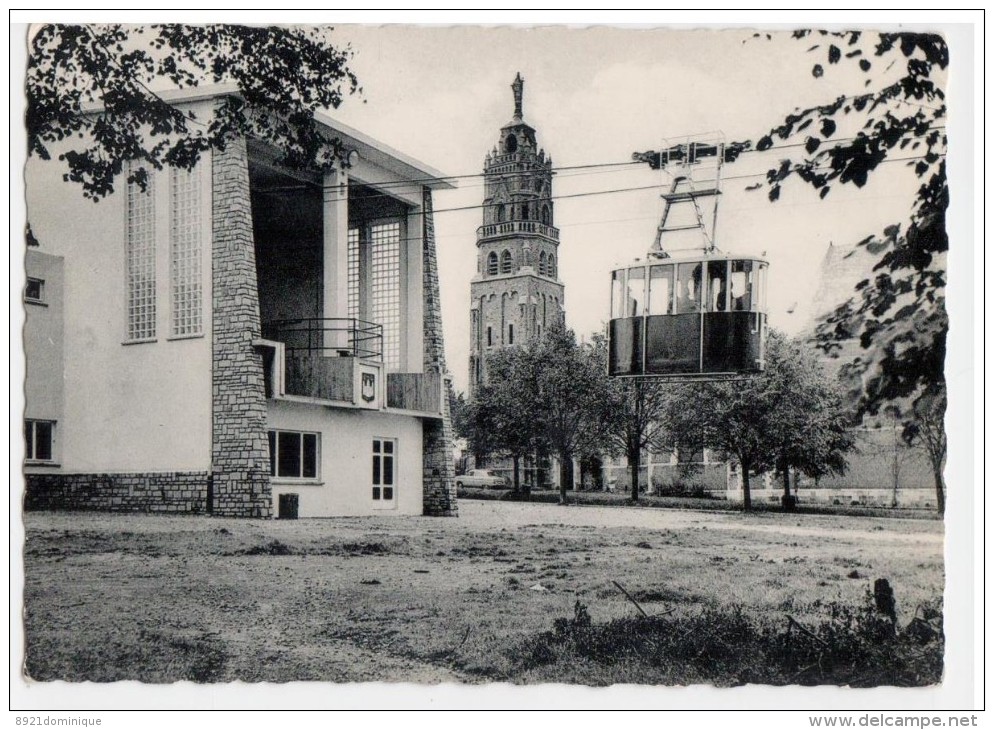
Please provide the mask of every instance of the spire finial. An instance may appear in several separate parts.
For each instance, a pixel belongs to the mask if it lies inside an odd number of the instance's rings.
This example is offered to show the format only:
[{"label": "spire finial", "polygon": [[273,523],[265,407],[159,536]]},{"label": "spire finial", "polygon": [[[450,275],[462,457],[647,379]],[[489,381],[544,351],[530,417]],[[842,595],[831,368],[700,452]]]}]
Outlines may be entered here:
[{"label": "spire finial", "polygon": [[518,72],[514,81],[511,86],[514,96],[515,106],[514,117],[520,120],[523,116],[523,90],[524,80]]}]

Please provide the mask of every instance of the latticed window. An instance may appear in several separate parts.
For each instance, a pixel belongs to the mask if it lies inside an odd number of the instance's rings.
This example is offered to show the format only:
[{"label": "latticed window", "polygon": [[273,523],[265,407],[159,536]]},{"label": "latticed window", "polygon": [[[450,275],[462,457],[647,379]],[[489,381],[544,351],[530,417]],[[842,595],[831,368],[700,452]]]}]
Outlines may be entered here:
[{"label": "latticed window", "polygon": [[347,240],[347,317],[352,318],[360,318],[360,233],[359,228],[349,228]]},{"label": "latticed window", "polygon": [[539,264],[538,268],[539,274],[544,276],[547,272],[546,261],[546,252],[541,252],[539,256]]},{"label": "latticed window", "polygon": [[400,249],[401,227],[398,221],[371,226],[370,231],[371,255],[371,313],[373,321],[383,326],[383,360],[387,370],[397,370],[400,364],[400,325],[401,321],[400,300]]},{"label": "latticed window", "polygon": [[500,272],[504,274],[511,273],[513,266],[513,261],[512,256],[509,250],[504,250],[501,255],[500,264]]},{"label": "latticed window", "polygon": [[199,171],[189,171],[173,168],[171,174],[171,213],[170,246],[172,320],[172,336],[203,334],[202,300],[203,296],[202,277],[202,261],[201,188]]},{"label": "latticed window", "polygon": [[129,183],[127,192],[126,247],[127,323],[127,339],[132,340],[146,340],[156,337],[156,288],[154,175],[149,175],[145,192],[135,183]]},{"label": "latticed window", "polygon": [[499,271],[498,266],[498,258],[496,252],[492,252],[488,255],[487,262],[487,274],[490,276],[497,275]]},{"label": "latticed window", "polygon": [[547,275],[554,278],[556,275],[556,262],[554,254],[550,254],[547,261],[546,270]]}]

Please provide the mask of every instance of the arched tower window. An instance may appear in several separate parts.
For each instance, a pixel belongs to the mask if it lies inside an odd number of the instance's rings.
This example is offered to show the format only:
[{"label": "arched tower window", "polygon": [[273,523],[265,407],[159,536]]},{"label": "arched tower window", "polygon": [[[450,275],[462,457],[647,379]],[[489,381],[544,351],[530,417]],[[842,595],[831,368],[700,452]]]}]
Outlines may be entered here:
[{"label": "arched tower window", "polygon": [[505,274],[512,272],[513,265],[512,256],[509,250],[504,250],[501,255],[500,264],[500,272]]},{"label": "arched tower window", "polygon": [[521,206],[520,211],[521,220],[528,220],[529,214],[529,207],[527,203],[523,203]]},{"label": "arched tower window", "polygon": [[523,253],[523,266],[528,267],[533,266],[533,258],[532,254],[531,249],[526,247]]},{"label": "arched tower window", "polygon": [[550,211],[548,205],[543,205],[541,209],[540,219],[543,224],[547,225],[551,225],[551,216]]},{"label": "arched tower window", "polygon": [[538,273],[541,275],[546,275],[546,254],[544,251],[540,253],[539,258]]},{"label": "arched tower window", "polygon": [[505,207],[503,203],[496,204],[495,213],[495,221],[499,223],[505,221],[506,214]]},{"label": "arched tower window", "polygon": [[516,152],[517,148],[517,140],[514,134],[507,136],[505,143],[505,153],[510,154]]},{"label": "arched tower window", "polygon": [[548,258],[547,265],[547,275],[554,278],[556,275],[556,265],[555,256],[551,253]]},{"label": "arched tower window", "polygon": [[489,276],[498,275],[498,258],[496,252],[492,252],[488,255],[487,262],[487,273]]}]

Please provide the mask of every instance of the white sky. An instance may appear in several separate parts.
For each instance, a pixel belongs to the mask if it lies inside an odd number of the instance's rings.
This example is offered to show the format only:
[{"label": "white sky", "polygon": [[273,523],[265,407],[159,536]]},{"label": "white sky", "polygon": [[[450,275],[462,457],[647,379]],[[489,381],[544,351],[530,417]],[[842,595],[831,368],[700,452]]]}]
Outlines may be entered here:
[{"label": "white sky", "polygon": [[[355,25],[338,27],[331,37],[350,42],[357,54],[352,65],[364,89],[363,100],[349,98],[333,116],[451,175],[479,175],[485,158],[514,111],[510,83],[518,71],[525,78],[524,115],[557,168],[630,161],[631,152],[661,148],[665,140],[718,130],[729,140],[756,139],[795,108],[830,101],[839,95],[864,93],[865,75],[832,66],[821,80],[812,77],[811,65],[824,61],[824,52],[805,53],[818,40],[792,40],[785,31],[768,40],[743,30],[708,31],[601,28],[376,27]],[[840,186],[822,202],[798,181],[787,188],[776,205],[766,201],[765,190],[745,191],[786,153],[749,154],[726,168],[717,233],[719,249],[767,255],[771,262],[769,310],[771,324],[793,334],[808,324],[819,265],[830,240],[845,246],[906,216],[916,184],[900,162],[886,165],[866,190]],[[658,188],[564,199],[556,202],[555,225],[561,230],[560,275],[566,286],[567,323],[583,337],[601,329],[607,317],[609,272],[613,264],[643,256],[652,241],[662,208]],[[436,226],[447,356],[457,390],[464,390],[467,382],[469,282],[476,268],[475,230],[482,223],[482,210],[445,211],[482,204],[482,177],[459,179],[459,189],[435,193]],[[563,171],[554,179],[553,196],[669,184],[669,179],[641,164],[628,167]]]}]

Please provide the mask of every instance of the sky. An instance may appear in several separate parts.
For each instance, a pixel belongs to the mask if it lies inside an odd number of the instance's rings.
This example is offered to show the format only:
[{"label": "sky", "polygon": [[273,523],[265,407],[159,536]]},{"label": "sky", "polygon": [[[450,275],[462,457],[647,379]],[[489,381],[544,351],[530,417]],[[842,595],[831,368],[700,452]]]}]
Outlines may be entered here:
[{"label": "sky", "polygon": [[[566,321],[582,338],[602,330],[607,319],[609,277],[612,267],[643,256],[652,243],[662,210],[660,195],[671,179],[643,164],[629,164],[632,153],[670,145],[695,134],[720,134],[726,141],[756,139],[797,108],[830,101],[840,95],[864,93],[866,77],[881,85],[889,76],[872,70],[869,77],[833,65],[821,79],[811,75],[812,64],[824,61],[824,51],[807,53],[816,40],[794,40],[786,31],[756,38],[752,30],[687,30],[545,27],[434,27],[345,25],[331,32],[334,43],[349,43],[356,54],[351,64],[364,90],[360,98],[351,97],[331,115],[451,176],[459,176],[457,190],[436,192],[434,206],[447,358],[457,391],[466,389],[469,345],[469,283],[476,270],[475,231],[482,221],[482,163],[513,114],[512,80],[519,71],[524,79],[524,119],[537,129],[538,142],[562,169],[554,178],[555,224],[560,230],[560,276],[565,285]],[[885,165],[866,188],[838,187],[823,201],[797,180],[776,203],[768,202],[765,189],[745,190],[763,180],[763,173],[793,150],[745,155],[725,168],[716,235],[719,250],[766,256],[770,262],[769,323],[792,335],[809,325],[820,265],[830,242],[847,246],[907,216],[917,183],[902,163]]]}]

